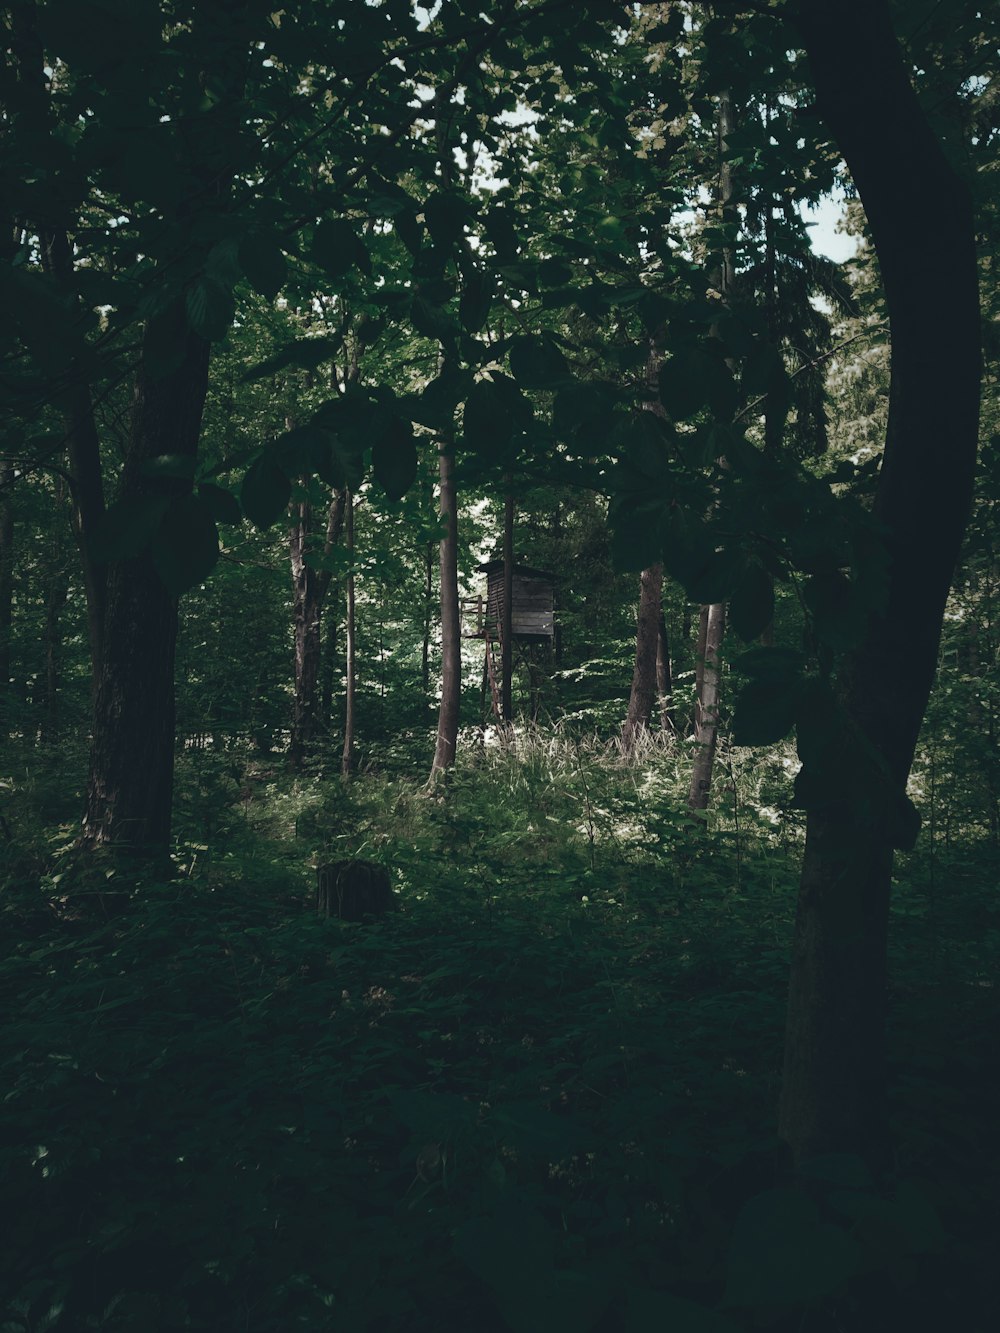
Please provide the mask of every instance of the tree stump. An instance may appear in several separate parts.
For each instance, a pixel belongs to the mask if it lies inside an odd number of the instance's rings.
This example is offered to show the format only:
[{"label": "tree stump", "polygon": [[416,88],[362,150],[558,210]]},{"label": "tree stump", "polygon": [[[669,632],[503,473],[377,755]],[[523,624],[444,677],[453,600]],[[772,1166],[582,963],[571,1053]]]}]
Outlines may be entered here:
[{"label": "tree stump", "polygon": [[369,917],[378,918],[396,907],[388,871],[384,866],[367,861],[351,859],[320,865],[317,870],[317,911],[319,916],[326,918],[335,917],[341,920],[359,922]]}]

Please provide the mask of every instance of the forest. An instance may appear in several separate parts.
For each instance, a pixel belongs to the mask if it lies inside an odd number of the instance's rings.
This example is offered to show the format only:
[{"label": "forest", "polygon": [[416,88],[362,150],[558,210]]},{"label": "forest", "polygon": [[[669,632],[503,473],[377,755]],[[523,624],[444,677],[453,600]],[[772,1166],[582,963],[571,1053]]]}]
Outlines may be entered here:
[{"label": "forest", "polygon": [[1000,896],[1000,438],[997,250],[1000,215],[1000,10],[957,0],[6,0],[0,110],[0,914],[0,1166],[7,1240],[0,1254],[0,1333],[290,1333],[863,1333],[997,1328]]}]

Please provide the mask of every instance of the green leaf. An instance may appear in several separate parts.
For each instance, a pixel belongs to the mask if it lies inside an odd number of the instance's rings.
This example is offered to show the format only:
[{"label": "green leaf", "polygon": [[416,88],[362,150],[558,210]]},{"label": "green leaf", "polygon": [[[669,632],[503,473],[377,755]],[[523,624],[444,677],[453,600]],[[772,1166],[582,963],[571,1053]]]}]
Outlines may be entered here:
[{"label": "green leaf", "polygon": [[151,544],[152,561],[162,581],[174,596],[178,596],[202,582],[217,563],[219,551],[218,531],[208,507],[197,495],[185,495],[172,498]]},{"label": "green leaf", "polygon": [[494,247],[498,259],[501,264],[515,263],[520,246],[515,217],[509,209],[501,205],[489,209],[484,216],[484,227],[487,237]]},{"label": "green leaf", "polygon": [[468,333],[478,333],[486,323],[494,295],[494,283],[492,277],[482,270],[468,266],[462,285],[459,306],[459,319]]},{"label": "green leaf", "polygon": [[807,580],[803,589],[803,600],[813,616],[816,634],[836,651],[849,649],[857,642],[864,628],[864,614],[853,594],[853,588],[849,579],[837,569],[829,572],[818,573]]},{"label": "green leaf", "polygon": [[540,262],[537,269],[539,283],[544,286],[551,288],[561,288],[571,283],[574,275],[571,268],[562,261],[554,258],[550,258]]},{"label": "green leaf", "polygon": [[772,621],[774,610],[774,591],[772,578],[759,564],[753,563],[748,568],[734,590],[728,612],[730,624],[745,642],[750,642],[757,638]]},{"label": "green leaf", "polygon": [[190,328],[208,341],[219,341],[227,335],[235,315],[235,303],[231,292],[205,276],[196,279],[188,288],[185,297],[185,307]]},{"label": "green leaf", "polygon": [[330,431],[312,423],[291,430],[279,436],[271,447],[271,459],[289,477],[306,475],[322,468],[329,458],[334,439]]},{"label": "green leaf", "polygon": [[264,378],[278,371],[292,366],[312,370],[325,363],[331,362],[341,349],[343,342],[341,334],[329,337],[310,337],[291,342],[272,356],[259,363],[244,373],[243,381],[250,382]]},{"label": "green leaf", "polygon": [[458,334],[458,329],[453,319],[444,306],[437,304],[420,295],[415,295],[412,300],[410,311],[410,321],[415,332],[429,339],[448,345],[452,343]]},{"label": "green leaf", "polygon": [[464,233],[464,226],[471,213],[471,207],[467,201],[458,194],[448,191],[437,191],[428,197],[424,206],[424,216],[427,228],[436,245],[448,248],[458,241]]},{"label": "green leaf", "polygon": [[666,505],[656,498],[638,498],[634,495],[614,496],[609,509],[609,521],[611,529],[611,552],[614,569],[624,572],[639,572],[662,559],[663,547],[663,522],[667,513]]},{"label": "green leaf", "polygon": [[470,386],[470,378],[467,372],[458,371],[448,364],[438,376],[427,384],[411,407],[411,419],[432,429],[450,431],[454,425],[455,412],[458,405],[465,397]]},{"label": "green leaf", "polygon": [[416,478],[418,463],[417,451],[410,423],[395,416],[373,446],[372,463],[374,475],[390,499],[396,501],[401,499]]},{"label": "green leaf", "polygon": [[367,250],[357,233],[353,224],[344,219],[324,219],[314,229],[312,248],[312,258],[328,277],[335,280],[342,278],[353,266],[366,271],[370,266]]},{"label": "green leaf", "polygon": [[463,427],[466,446],[480,453],[490,455],[503,454],[509,449],[513,436],[522,432],[530,425],[533,415],[531,407],[512,380],[496,372],[492,372],[491,377],[479,380],[473,385],[466,402],[463,417]]},{"label": "green leaf", "polygon": [[682,581],[689,597],[703,605],[727,601],[745,577],[747,569],[747,559],[740,549],[723,549],[710,552],[700,567],[692,569]]},{"label": "green leaf", "polygon": [[260,233],[250,233],[240,241],[238,256],[240,265],[251,286],[267,300],[273,300],[284,285],[287,277],[287,261],[277,241],[271,237]]},{"label": "green leaf", "polygon": [[792,682],[759,679],[748,681],[742,688],[736,700],[732,725],[732,740],[734,745],[763,746],[777,742],[788,735],[795,723],[797,706],[797,690]]},{"label": "green leaf", "polygon": [[169,498],[165,496],[126,497],[113,503],[102,517],[90,539],[90,550],[94,559],[100,562],[134,557],[147,548],[158,528],[169,503]]},{"label": "green leaf", "polygon": [[246,472],[241,488],[241,502],[244,513],[258,528],[267,529],[285,513],[291,496],[291,487],[287,475],[266,455],[261,455]]},{"label": "green leaf", "polygon": [[556,390],[564,386],[571,379],[568,365],[562,352],[550,337],[543,335],[528,335],[515,338],[509,347],[509,362],[512,373],[520,385],[529,389]]},{"label": "green leaf", "polygon": [[732,416],[736,401],[735,387],[720,350],[713,346],[697,345],[680,349],[662,365],[659,374],[660,401],[673,420],[686,420],[709,408],[718,418],[727,419]]},{"label": "green leaf", "polygon": [[624,414],[617,414],[611,441],[613,451],[621,461],[615,476],[615,484],[625,490],[637,490],[648,499],[651,489],[662,497],[665,505],[669,503],[671,472],[671,447],[674,439],[671,430],[659,416],[649,411],[637,410]]},{"label": "green leaf", "polygon": [[241,522],[243,517],[238,500],[231,492],[213,483],[200,483],[198,490],[198,495],[215,522],[233,525]]},{"label": "green leaf", "polygon": [[732,662],[733,670],[756,679],[794,684],[798,682],[807,662],[805,656],[797,650],[781,647],[757,647],[744,652]]}]

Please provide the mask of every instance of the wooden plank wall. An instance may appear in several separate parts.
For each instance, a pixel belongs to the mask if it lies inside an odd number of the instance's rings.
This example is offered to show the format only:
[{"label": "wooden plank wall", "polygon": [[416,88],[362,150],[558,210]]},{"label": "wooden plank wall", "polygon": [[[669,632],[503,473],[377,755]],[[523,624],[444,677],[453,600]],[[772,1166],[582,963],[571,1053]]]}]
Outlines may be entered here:
[{"label": "wooden plank wall", "polygon": [[[551,583],[547,580],[515,575],[513,583],[513,605],[512,626],[514,637],[551,638],[554,634],[553,591]],[[500,627],[502,620],[503,598],[503,575],[502,570],[488,576],[487,611],[489,621]]]}]

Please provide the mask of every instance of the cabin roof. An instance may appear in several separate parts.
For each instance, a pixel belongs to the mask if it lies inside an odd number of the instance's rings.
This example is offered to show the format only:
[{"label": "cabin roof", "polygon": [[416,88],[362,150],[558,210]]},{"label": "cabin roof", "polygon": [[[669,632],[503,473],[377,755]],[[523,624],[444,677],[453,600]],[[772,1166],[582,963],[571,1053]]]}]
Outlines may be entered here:
[{"label": "cabin roof", "polygon": [[[513,566],[514,574],[523,577],[554,581],[554,576],[551,572],[540,570],[518,563]],[[504,562],[501,558],[480,564],[477,568],[480,572],[485,572],[490,575],[503,570]]]}]

